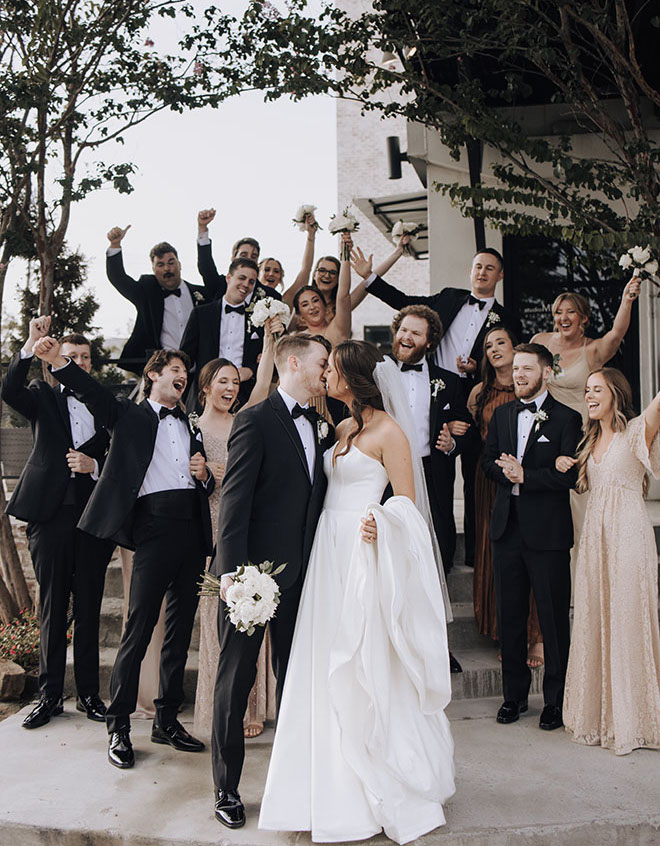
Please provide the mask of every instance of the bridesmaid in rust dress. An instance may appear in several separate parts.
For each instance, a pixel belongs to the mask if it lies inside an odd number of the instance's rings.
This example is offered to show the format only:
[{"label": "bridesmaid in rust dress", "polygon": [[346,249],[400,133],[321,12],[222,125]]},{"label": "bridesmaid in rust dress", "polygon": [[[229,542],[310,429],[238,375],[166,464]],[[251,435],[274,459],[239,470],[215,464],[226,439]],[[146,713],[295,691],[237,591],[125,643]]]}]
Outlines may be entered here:
[{"label": "bridesmaid in rust dress", "polygon": [[[473,388],[468,400],[468,407],[484,442],[492,415],[497,407],[515,399],[512,371],[514,348],[517,341],[510,331],[503,327],[495,327],[489,331],[484,340],[484,352],[482,368],[482,381]],[[488,529],[495,496],[495,484],[486,478],[479,461],[477,465],[475,483],[475,553],[473,597],[475,615],[480,633],[494,640],[498,639],[492,564],[492,552]],[[530,616],[528,625],[529,667],[537,667],[543,665],[542,640],[535,602],[530,597]]]}]

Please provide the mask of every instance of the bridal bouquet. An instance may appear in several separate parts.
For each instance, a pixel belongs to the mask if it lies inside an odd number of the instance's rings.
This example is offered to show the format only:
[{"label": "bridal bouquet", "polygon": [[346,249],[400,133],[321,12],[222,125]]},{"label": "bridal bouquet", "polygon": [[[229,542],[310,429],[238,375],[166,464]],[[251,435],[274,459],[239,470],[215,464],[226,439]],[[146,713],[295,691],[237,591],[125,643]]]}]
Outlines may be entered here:
[{"label": "bridal bouquet", "polygon": [[[297,225],[300,231],[304,231],[305,229],[306,216],[313,215],[317,208],[315,205],[309,204],[303,204],[298,208],[292,222]],[[317,230],[321,228],[316,220],[313,227]]]},{"label": "bridal bouquet", "polygon": [[400,220],[392,228],[391,233],[393,242],[398,245],[400,238],[405,235],[410,236],[410,244],[406,244],[403,248],[404,253],[408,255],[412,255],[412,250],[410,245],[416,241],[419,233],[425,229],[424,225],[419,223],[407,222]]},{"label": "bridal bouquet", "polygon": [[[274,562],[266,561],[257,566],[249,564],[238,568],[234,577],[234,582],[226,591],[227,616],[237,631],[244,631],[250,637],[258,626],[263,626],[274,617],[280,600],[280,589],[273,577],[284,571],[285,563],[273,571]],[[221,580],[206,571],[200,584],[200,596],[220,597]]]},{"label": "bridal bouquet", "polygon": [[619,265],[625,269],[633,268],[633,275],[640,277],[642,280],[649,279],[656,287],[660,287],[657,277],[659,266],[657,256],[648,245],[645,249],[640,246],[636,246],[629,249],[619,258]]},{"label": "bridal bouquet", "polygon": [[[332,215],[330,221],[328,228],[331,234],[351,233],[358,230],[360,224],[356,217],[349,211],[349,206],[340,214]],[[341,251],[341,260],[346,261],[350,260],[350,246],[346,243],[342,242]]]},{"label": "bridal bouquet", "polygon": [[[275,317],[279,317],[285,326],[290,318],[290,311],[287,305],[274,297],[267,296],[254,302],[253,306],[249,308],[250,314],[250,322],[253,327],[262,327],[268,319]],[[273,333],[274,341],[278,340],[280,333]]]}]

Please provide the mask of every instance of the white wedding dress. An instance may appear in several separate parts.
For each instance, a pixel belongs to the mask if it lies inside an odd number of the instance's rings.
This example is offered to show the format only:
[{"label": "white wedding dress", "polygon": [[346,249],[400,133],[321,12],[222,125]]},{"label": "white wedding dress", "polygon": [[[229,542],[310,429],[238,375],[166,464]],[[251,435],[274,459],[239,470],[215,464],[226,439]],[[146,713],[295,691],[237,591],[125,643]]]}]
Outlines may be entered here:
[{"label": "white wedding dress", "polygon": [[[453,741],[445,711],[451,692],[444,604],[427,525],[409,498],[398,496],[378,505],[389,479],[381,463],[353,446],[332,465],[332,448],[323,455],[328,488],[303,589],[259,822],[260,829],[311,832],[314,842],[360,841],[383,831],[402,845],[446,823],[442,805],[454,792]],[[366,544],[360,540],[360,517],[373,512],[379,530],[376,544]]]}]

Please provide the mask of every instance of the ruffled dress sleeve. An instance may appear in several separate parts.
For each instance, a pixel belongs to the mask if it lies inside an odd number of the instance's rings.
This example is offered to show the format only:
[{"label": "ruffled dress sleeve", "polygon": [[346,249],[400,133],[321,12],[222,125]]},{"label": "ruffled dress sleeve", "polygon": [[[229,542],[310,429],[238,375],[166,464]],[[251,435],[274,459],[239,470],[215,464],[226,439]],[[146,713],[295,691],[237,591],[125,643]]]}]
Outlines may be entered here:
[{"label": "ruffled dress sleeve", "polygon": [[643,464],[644,468],[656,478],[660,478],[660,433],[657,433],[651,444],[650,451],[647,445],[646,440],[645,421],[644,416],[640,415],[629,422],[626,431],[626,436],[628,444],[633,455]]}]

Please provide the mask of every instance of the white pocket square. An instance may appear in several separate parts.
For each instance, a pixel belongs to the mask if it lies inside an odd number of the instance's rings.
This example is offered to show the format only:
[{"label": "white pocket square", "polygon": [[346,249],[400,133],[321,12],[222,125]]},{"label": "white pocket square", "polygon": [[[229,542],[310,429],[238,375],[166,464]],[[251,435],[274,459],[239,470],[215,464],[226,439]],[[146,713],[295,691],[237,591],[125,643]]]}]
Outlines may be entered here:
[{"label": "white pocket square", "polygon": [[443,410],[448,410],[450,409],[450,405],[448,402],[443,408]]},{"label": "white pocket square", "polygon": [[544,435],[542,435],[538,440],[539,443],[549,443],[549,439]]},{"label": "white pocket square", "polygon": [[257,332],[253,332],[250,337],[250,340],[255,340],[259,338],[259,336]]}]

